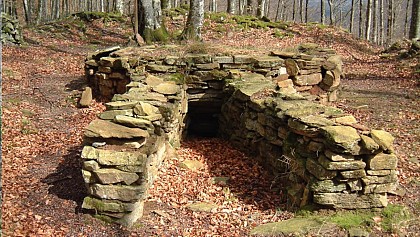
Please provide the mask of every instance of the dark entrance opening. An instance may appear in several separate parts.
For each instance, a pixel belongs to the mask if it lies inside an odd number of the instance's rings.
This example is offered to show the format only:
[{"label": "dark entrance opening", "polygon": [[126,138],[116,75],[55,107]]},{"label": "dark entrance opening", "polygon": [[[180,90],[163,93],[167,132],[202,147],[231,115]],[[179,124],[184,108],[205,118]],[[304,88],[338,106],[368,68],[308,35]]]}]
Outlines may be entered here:
[{"label": "dark entrance opening", "polygon": [[188,106],[187,120],[186,127],[188,137],[215,137],[218,135],[219,125],[219,117],[221,112],[222,100],[205,100],[189,101]]}]

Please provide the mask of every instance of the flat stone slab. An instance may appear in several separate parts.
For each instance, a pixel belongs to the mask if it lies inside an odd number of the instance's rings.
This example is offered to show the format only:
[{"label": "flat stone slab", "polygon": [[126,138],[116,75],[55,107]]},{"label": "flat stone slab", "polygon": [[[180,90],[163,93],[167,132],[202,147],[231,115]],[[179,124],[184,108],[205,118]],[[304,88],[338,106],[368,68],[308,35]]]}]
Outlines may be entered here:
[{"label": "flat stone slab", "polygon": [[195,160],[185,160],[179,164],[179,167],[186,169],[193,170],[191,171],[196,171],[202,169],[204,166],[204,164],[199,161]]},{"label": "flat stone slab", "polygon": [[96,119],[90,123],[86,129],[84,134],[86,137],[97,138],[112,138],[129,139],[143,137],[149,137],[149,133],[145,130],[138,128],[130,128],[104,120]]},{"label": "flat stone slab", "polygon": [[192,211],[197,212],[211,212],[218,207],[217,205],[212,203],[206,202],[195,202],[197,203],[190,204],[186,206],[186,208]]},{"label": "flat stone slab", "polygon": [[258,226],[251,230],[250,234],[258,236],[287,236],[291,235],[296,236],[304,236],[312,230],[319,230],[323,228],[329,228],[335,224],[329,223],[325,223],[309,218],[293,218],[288,220],[273,223],[269,223]]}]

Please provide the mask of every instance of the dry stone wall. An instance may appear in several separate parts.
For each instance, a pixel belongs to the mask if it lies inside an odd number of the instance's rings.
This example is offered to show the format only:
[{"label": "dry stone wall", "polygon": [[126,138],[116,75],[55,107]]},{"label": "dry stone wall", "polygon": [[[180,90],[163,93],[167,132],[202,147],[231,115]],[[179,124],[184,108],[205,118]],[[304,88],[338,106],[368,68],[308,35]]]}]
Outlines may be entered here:
[{"label": "dry stone wall", "polygon": [[23,39],[21,31],[21,28],[17,19],[13,19],[13,17],[7,14],[2,12],[1,14],[2,22],[1,28],[2,28],[1,36],[1,40],[2,44],[7,43],[17,44],[19,45],[23,43]]},{"label": "dry stone wall", "polygon": [[357,123],[354,117],[338,109],[319,103],[334,100],[342,71],[340,58],[331,51],[310,44],[299,47],[303,53],[274,52],[269,56],[189,54],[182,56],[156,56],[153,48],[112,48],[90,54],[86,61],[86,75],[96,94],[112,100],[106,104],[107,109],[85,129],[85,146],[82,152],[83,166],[82,172],[89,195],[84,199],[83,208],[91,210],[101,217],[129,226],[142,215],[143,205],[160,163],[180,142],[187,132],[197,131],[207,135],[215,135],[215,131],[237,147],[250,153],[278,177],[286,181],[291,206],[302,206],[311,202],[326,207],[350,209],[383,207],[387,205],[387,193],[393,193],[397,184],[397,158],[392,150],[393,137],[383,130],[371,130]]}]

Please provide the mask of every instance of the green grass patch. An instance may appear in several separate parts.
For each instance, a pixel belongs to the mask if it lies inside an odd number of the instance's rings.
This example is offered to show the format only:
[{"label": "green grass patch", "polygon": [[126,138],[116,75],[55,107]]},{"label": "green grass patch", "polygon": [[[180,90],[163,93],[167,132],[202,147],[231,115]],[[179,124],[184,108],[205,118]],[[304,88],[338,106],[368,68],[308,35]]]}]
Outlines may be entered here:
[{"label": "green grass patch", "polygon": [[376,215],[372,212],[370,211],[364,211],[360,210],[362,211],[341,211],[336,213],[327,219],[330,222],[337,224],[338,226],[347,230],[353,227],[370,227],[374,224],[373,217]]},{"label": "green grass patch", "polygon": [[385,208],[382,210],[381,215],[383,219],[382,218],[381,226],[384,231],[389,232],[397,232],[404,224],[405,223],[411,219],[412,219],[412,215],[408,209],[407,207],[399,205],[390,204]]}]

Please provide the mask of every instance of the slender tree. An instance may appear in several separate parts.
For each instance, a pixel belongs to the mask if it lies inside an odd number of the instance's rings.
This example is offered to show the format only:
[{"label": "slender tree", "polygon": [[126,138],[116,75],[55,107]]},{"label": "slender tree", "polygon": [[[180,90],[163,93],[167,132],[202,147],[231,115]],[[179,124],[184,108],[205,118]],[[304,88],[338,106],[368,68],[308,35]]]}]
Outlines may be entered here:
[{"label": "slender tree", "polygon": [[354,26],[354,21],[355,5],[355,0],[351,0],[350,16],[350,24],[349,29],[352,34],[354,30],[354,28],[353,30]]},{"label": "slender tree", "polygon": [[388,0],[388,11],[387,28],[387,39],[389,45],[392,41],[393,35],[393,0]]},{"label": "slender tree", "polygon": [[377,31],[378,25],[377,20],[378,0],[373,0],[372,17],[372,30],[373,42],[378,43],[378,36]]},{"label": "slender tree", "polygon": [[412,5],[412,14],[410,27],[410,31],[409,38],[411,39],[420,38],[420,2],[417,0],[413,0]]},{"label": "slender tree", "polygon": [[367,0],[366,17],[365,35],[365,39],[370,40],[371,25],[372,17],[371,10],[372,12],[372,5],[371,0]]},{"label": "slender tree", "polygon": [[363,1],[361,0],[359,0],[359,38],[361,38],[362,39],[364,35],[363,32],[364,32],[363,29]]},{"label": "slender tree", "polygon": [[321,0],[320,2],[321,4],[321,24],[325,24],[325,0]]},{"label": "slender tree", "polygon": [[186,26],[181,36],[182,39],[191,40],[201,40],[201,29],[203,24],[204,18],[204,0],[190,0],[190,8],[187,20]]},{"label": "slender tree", "polygon": [[247,0],[246,3],[246,13],[249,15],[253,15],[254,13],[254,0]]},{"label": "slender tree", "polygon": [[217,0],[211,0],[209,4],[209,11],[212,12],[216,12],[217,10]]},{"label": "slender tree", "polygon": [[410,37],[406,34],[408,33],[407,27],[408,29],[409,18],[409,14],[410,0],[407,0],[406,3],[405,12],[404,27],[404,36],[409,38]]},{"label": "slender tree", "polygon": [[334,10],[334,1],[332,0],[328,0],[328,2],[330,10],[330,23],[331,25],[335,25],[336,22]]}]

